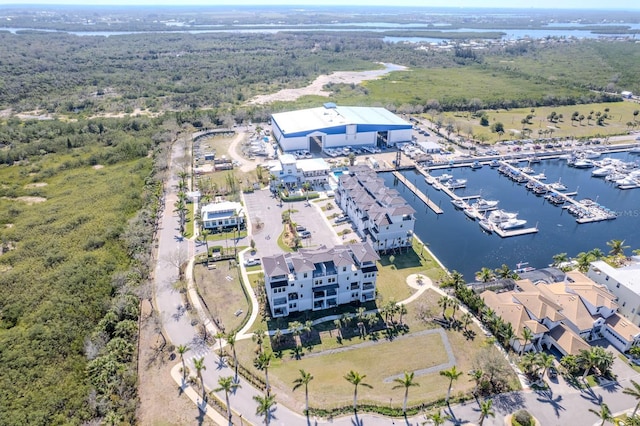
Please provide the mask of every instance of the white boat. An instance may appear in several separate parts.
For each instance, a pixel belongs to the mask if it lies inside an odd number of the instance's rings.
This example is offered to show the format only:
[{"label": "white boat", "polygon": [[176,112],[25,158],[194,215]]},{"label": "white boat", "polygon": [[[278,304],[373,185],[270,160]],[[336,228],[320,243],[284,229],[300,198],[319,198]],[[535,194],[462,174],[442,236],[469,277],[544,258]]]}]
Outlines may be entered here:
[{"label": "white boat", "polygon": [[525,226],[524,225],[528,222],[527,221],[523,219],[519,219],[513,218],[515,219],[510,219],[506,221],[498,223],[497,226],[503,230],[507,230],[520,228]]},{"label": "white boat", "polygon": [[466,186],[467,180],[465,179],[450,179],[444,183],[444,186],[450,189],[456,189],[463,188]]},{"label": "white boat", "polygon": [[469,207],[468,207],[463,210],[463,211],[465,214],[465,215],[474,220],[480,216],[478,211],[473,208]]},{"label": "white boat", "polygon": [[531,176],[533,179],[540,180],[546,180],[547,178],[545,174],[544,173],[541,173]]},{"label": "white boat", "polygon": [[611,182],[616,182],[616,181],[624,179],[626,176],[625,174],[615,172],[610,174],[605,177],[605,180]]},{"label": "white boat", "polygon": [[445,182],[449,180],[453,179],[453,175],[445,173],[445,174],[442,175],[436,178],[441,182]]},{"label": "white boat", "polygon": [[558,180],[557,182],[552,183],[548,185],[549,188],[554,190],[557,191],[565,191],[568,189],[567,186],[560,182],[562,181]]},{"label": "white boat", "polygon": [[472,204],[472,207],[476,209],[477,211],[482,212],[490,210],[497,208],[499,201],[495,200],[488,200],[480,198],[476,202]]},{"label": "white boat", "polygon": [[594,167],[594,165],[592,161],[588,159],[579,159],[578,161],[577,159],[573,165],[573,166],[577,168],[589,168]]},{"label": "white boat", "polygon": [[535,170],[529,167],[524,167],[519,170],[523,173],[527,174],[531,174],[535,173]]},{"label": "white boat", "polygon": [[615,167],[609,165],[607,166],[601,167],[593,170],[592,172],[592,176],[595,177],[605,177],[615,171]]},{"label": "white boat", "polygon": [[451,202],[455,207],[460,209],[464,209],[469,207],[467,203],[462,199],[452,199]]},{"label": "white boat", "polygon": [[472,169],[477,169],[482,168],[482,164],[478,161],[474,161],[471,166]]},{"label": "white boat", "polygon": [[640,145],[636,145],[628,151],[629,153],[636,154],[640,154]]},{"label": "white boat", "polygon": [[581,154],[582,157],[586,159],[590,159],[599,158],[601,155],[601,153],[597,151],[591,150],[584,150]]},{"label": "white boat", "polygon": [[479,221],[479,224],[482,229],[489,233],[493,232],[493,225],[490,221],[486,219],[483,219]]},{"label": "white boat", "polygon": [[505,210],[494,210],[496,211],[492,211],[489,215],[488,220],[493,223],[499,223],[513,219],[517,218],[517,213],[506,212]]}]

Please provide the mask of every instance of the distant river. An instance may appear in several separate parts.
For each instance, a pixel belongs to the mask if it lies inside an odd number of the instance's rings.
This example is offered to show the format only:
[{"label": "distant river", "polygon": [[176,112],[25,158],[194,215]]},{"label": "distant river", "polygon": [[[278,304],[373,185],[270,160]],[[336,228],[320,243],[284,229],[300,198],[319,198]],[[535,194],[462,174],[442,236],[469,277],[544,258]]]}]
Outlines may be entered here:
[{"label": "distant river", "polygon": [[[217,33],[254,33],[271,34],[286,31],[299,32],[303,31],[352,32],[360,32],[364,31],[375,32],[410,30],[415,31],[422,29],[433,31],[441,30],[454,33],[467,32],[481,33],[486,32],[500,32],[505,33],[504,40],[520,39],[526,37],[532,38],[561,37],[595,38],[611,36],[609,35],[596,34],[586,30],[581,30],[579,24],[558,24],[564,27],[573,26],[576,30],[566,29],[543,28],[531,29],[471,29],[467,28],[449,29],[444,25],[436,25],[432,28],[427,29],[425,24],[371,23],[351,23],[319,25],[281,25],[263,26],[237,25],[232,28],[216,28],[212,26],[204,28],[181,26],[173,26],[172,30],[162,31],[60,31],[48,29],[14,28],[10,27],[4,28],[0,27],[0,31],[7,31],[14,33],[21,31],[61,32],[82,36],[110,36],[136,34],[161,33],[185,33],[194,34]],[[394,42],[410,41],[415,42],[439,42],[449,40],[444,38],[406,37],[383,37],[383,41]],[[640,29],[640,24],[628,23],[619,23],[615,25],[626,26],[632,29]]]},{"label": "distant river", "polygon": [[[567,211],[547,203],[545,199],[534,194],[487,166],[474,171],[467,167],[433,171],[433,176],[448,172],[456,177],[468,179],[467,188],[455,191],[461,196],[481,194],[485,199],[500,200],[499,207],[512,212],[519,212],[518,218],[528,220],[527,227],[538,225],[539,233],[503,239],[496,235],[483,233],[477,222],[469,219],[462,211],[454,209],[447,195],[432,188],[419,173],[409,170],[402,173],[445,211],[439,216],[430,210],[390,173],[381,174],[388,185],[393,185],[416,210],[416,233],[448,269],[462,272],[466,280],[472,280],[476,272],[485,266],[494,269],[506,264],[514,270],[518,262],[529,262],[530,266],[545,267],[552,262],[552,256],[565,251],[572,258],[580,252],[598,248],[607,253],[609,249],[605,242],[615,239],[625,240],[625,245],[632,246],[627,252],[640,247],[640,189],[622,190],[617,189],[603,179],[590,177],[592,169],[577,169],[568,166],[565,160],[546,160],[531,166],[539,173],[544,171],[548,178],[547,183],[555,182],[559,179],[572,191],[578,190],[577,199],[589,198],[619,213],[619,217],[614,220],[579,225]],[[606,155],[628,161],[640,161],[640,156],[624,153]]]}]

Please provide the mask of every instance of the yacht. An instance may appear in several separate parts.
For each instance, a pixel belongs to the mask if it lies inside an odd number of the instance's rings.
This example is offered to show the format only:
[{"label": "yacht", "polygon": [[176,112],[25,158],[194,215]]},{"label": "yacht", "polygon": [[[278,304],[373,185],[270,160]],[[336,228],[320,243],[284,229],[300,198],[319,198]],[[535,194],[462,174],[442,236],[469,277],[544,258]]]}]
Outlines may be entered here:
[{"label": "yacht", "polygon": [[640,154],[640,145],[637,145],[635,146],[629,150],[629,153],[636,154]]},{"label": "yacht", "polygon": [[444,183],[444,186],[450,189],[457,189],[466,187],[467,180],[465,179],[450,179]]},{"label": "yacht", "polygon": [[495,159],[491,161],[489,165],[492,168],[498,167],[500,166],[500,162],[497,160]]},{"label": "yacht", "polygon": [[605,177],[605,180],[611,182],[616,182],[625,178],[627,176],[626,175],[621,173],[613,172]]},{"label": "yacht", "polygon": [[451,202],[456,208],[460,209],[464,209],[469,207],[467,203],[462,199],[452,199]]},{"label": "yacht", "polygon": [[472,169],[477,169],[482,168],[482,164],[478,161],[477,160],[473,162],[471,166]]},{"label": "yacht", "polygon": [[530,167],[522,167],[524,168],[520,168],[520,170],[522,173],[531,174],[535,173],[535,170]]},{"label": "yacht", "polygon": [[573,166],[577,168],[589,168],[594,167],[594,165],[592,161],[588,159],[579,159],[578,161],[577,159],[573,165]]},{"label": "yacht", "polygon": [[562,181],[558,180],[557,182],[552,183],[548,185],[549,188],[554,190],[557,191],[565,191],[568,189],[567,186],[560,182]]},{"label": "yacht", "polygon": [[505,210],[494,210],[496,211],[492,211],[489,215],[488,220],[493,223],[499,223],[507,221],[513,219],[517,218],[517,213],[506,212]]},{"label": "yacht", "polygon": [[533,175],[532,178],[539,180],[546,180],[547,178],[545,174],[543,173],[538,173],[540,174]]},{"label": "yacht", "polygon": [[601,167],[593,170],[592,172],[592,176],[595,177],[605,177],[615,171],[614,167],[610,165],[606,165],[608,166]]},{"label": "yacht", "polygon": [[468,208],[463,209],[463,211],[465,214],[467,216],[473,220],[474,220],[479,217],[480,217],[479,213],[476,209],[471,207],[466,207]]},{"label": "yacht", "polygon": [[591,150],[583,150],[581,154],[583,158],[587,159],[591,159],[598,158],[601,156],[601,153],[597,151]]},{"label": "yacht", "polygon": [[437,178],[440,182],[445,182],[450,180],[453,179],[453,175],[445,173]]},{"label": "yacht", "polygon": [[506,221],[501,222],[497,224],[498,227],[503,230],[508,230],[515,229],[523,227],[527,222],[526,220],[522,219],[513,218]]},{"label": "yacht", "polygon": [[479,221],[479,226],[484,230],[489,233],[493,232],[493,226],[494,226],[490,221],[486,219],[483,219]]},{"label": "yacht", "polygon": [[480,212],[483,212],[497,208],[499,201],[495,200],[488,200],[481,198],[480,198],[471,206]]}]

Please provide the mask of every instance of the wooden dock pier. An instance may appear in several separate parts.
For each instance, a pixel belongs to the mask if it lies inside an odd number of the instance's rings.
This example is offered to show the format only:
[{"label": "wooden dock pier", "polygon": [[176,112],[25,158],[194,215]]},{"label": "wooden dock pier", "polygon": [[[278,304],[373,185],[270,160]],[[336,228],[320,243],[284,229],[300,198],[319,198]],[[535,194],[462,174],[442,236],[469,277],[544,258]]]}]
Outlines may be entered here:
[{"label": "wooden dock pier", "polygon": [[422,201],[433,211],[437,214],[442,214],[443,210],[437,205],[432,201],[423,193],[412,183],[400,173],[397,171],[392,171],[393,175],[401,182]]}]

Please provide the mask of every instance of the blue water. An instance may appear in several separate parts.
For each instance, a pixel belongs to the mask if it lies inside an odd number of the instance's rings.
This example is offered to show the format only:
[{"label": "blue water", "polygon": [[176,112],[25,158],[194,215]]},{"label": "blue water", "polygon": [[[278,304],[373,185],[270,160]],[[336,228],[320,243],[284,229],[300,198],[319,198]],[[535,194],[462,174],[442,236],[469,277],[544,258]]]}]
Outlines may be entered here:
[{"label": "blue water", "polygon": [[[380,174],[388,185],[394,186],[417,211],[415,232],[449,270],[458,270],[469,281],[482,267],[499,268],[503,263],[514,269],[519,262],[529,262],[529,266],[544,267],[551,263],[554,255],[565,251],[571,257],[583,251],[599,248],[606,253],[610,250],[605,242],[615,239],[625,240],[625,245],[632,246],[627,252],[640,247],[640,189],[620,190],[601,178],[591,178],[591,169],[577,169],[567,166],[566,160],[546,160],[532,166],[538,173],[544,171],[547,177],[546,183],[552,183],[560,178],[570,192],[578,190],[577,200],[589,198],[620,214],[616,220],[584,224],[578,224],[573,216],[560,207],[551,205],[544,198],[539,197],[487,166],[474,171],[467,167],[433,171],[433,176],[449,172],[456,178],[468,178],[467,187],[456,191],[460,196],[481,194],[485,199],[500,200],[499,208],[519,213],[518,217],[528,221],[526,228],[538,225],[539,233],[507,238],[483,232],[476,221],[472,221],[461,211],[454,208],[446,194],[435,190],[425,182],[422,175],[412,170],[404,171],[404,175],[444,210],[443,214],[437,215],[429,209],[390,173]],[[624,153],[606,155],[628,161],[640,161],[640,156]]]}]

